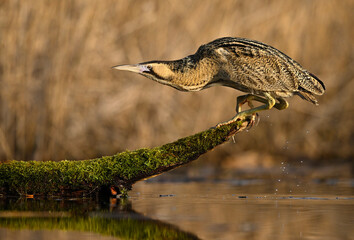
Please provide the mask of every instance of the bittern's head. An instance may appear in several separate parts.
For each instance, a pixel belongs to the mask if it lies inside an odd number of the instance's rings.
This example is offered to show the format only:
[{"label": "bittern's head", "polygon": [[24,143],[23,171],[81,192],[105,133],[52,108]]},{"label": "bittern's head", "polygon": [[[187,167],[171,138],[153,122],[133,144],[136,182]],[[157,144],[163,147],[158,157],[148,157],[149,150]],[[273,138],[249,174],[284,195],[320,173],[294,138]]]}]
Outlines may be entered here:
[{"label": "bittern's head", "polygon": [[176,76],[176,72],[173,68],[172,63],[167,61],[151,61],[149,62],[141,63],[134,65],[122,65],[114,66],[113,68],[115,69],[134,72],[142,75],[148,78],[163,84],[169,85],[173,87],[176,87],[173,80]]}]

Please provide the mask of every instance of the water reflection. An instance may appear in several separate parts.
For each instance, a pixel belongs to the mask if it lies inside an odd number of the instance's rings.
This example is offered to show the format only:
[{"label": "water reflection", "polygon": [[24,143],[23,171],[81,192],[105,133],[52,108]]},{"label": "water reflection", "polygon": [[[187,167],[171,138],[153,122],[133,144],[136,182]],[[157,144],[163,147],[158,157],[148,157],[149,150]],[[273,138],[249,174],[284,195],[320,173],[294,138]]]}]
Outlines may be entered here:
[{"label": "water reflection", "polygon": [[108,202],[85,200],[57,200],[9,199],[3,199],[0,203],[0,239],[23,239],[22,234],[11,234],[11,230],[41,230],[40,238],[37,232],[32,232],[32,238],[30,232],[27,232],[26,239],[53,239],[53,232],[44,230],[52,230],[79,231],[83,233],[71,232],[60,239],[60,234],[54,238],[60,240],[74,237],[77,239],[110,239],[102,236],[109,236],[121,239],[198,239],[195,235],[180,230],[174,226],[145,216],[133,210],[129,200],[124,201],[113,199]]},{"label": "water reflection", "polygon": [[135,185],[129,199],[123,202],[112,199],[104,201],[94,200],[36,200],[0,199],[0,239],[24,239],[23,230],[28,228],[25,239],[51,239],[54,233],[57,240],[80,239],[222,239],[350,239],[353,235],[354,211],[353,181],[318,181],[300,182],[268,180],[221,180],[205,182],[156,182],[150,181],[140,182]]}]

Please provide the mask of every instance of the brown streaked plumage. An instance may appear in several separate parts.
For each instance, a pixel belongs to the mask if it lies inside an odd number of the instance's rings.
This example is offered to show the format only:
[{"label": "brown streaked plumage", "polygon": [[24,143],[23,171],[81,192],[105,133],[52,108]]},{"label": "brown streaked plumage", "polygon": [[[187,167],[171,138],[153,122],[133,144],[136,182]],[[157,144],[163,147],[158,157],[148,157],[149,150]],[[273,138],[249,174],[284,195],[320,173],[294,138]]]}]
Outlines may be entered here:
[{"label": "brown streaked plumage", "polygon": [[[243,38],[238,38],[226,37],[217,39],[207,44],[200,46],[196,53],[179,60],[171,61],[151,61],[142,63],[135,65],[121,65],[112,67],[119,70],[125,70],[135,72],[163,84],[168,85],[182,91],[197,91],[214,86],[221,85],[237,89],[249,94],[237,97],[237,115],[229,121],[217,126],[232,122],[239,118],[275,107],[280,110],[288,108],[288,103],[284,98],[293,96],[295,94],[312,103],[317,105],[317,101],[314,95],[322,95],[325,90],[324,84],[314,75],[309,72],[294,60],[289,57],[280,51],[266,44],[256,41]],[[252,109],[241,111],[241,106],[247,102]],[[258,107],[253,107],[252,100],[258,101],[265,104]]]}]

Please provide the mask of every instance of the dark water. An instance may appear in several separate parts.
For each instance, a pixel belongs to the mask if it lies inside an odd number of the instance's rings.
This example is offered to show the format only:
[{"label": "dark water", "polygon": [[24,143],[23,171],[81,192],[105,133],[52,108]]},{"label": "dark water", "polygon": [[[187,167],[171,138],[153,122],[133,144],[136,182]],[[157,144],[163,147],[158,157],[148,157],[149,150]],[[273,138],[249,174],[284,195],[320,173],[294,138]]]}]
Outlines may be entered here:
[{"label": "dark water", "polygon": [[276,180],[224,180],[226,181],[192,182],[172,182],[161,183],[155,182],[142,182],[135,184],[128,200],[122,201],[112,199],[108,200],[34,200],[4,199],[0,200],[0,240],[15,239],[55,239],[60,240],[77,239],[354,239],[354,180],[335,180],[300,182],[292,182]]}]

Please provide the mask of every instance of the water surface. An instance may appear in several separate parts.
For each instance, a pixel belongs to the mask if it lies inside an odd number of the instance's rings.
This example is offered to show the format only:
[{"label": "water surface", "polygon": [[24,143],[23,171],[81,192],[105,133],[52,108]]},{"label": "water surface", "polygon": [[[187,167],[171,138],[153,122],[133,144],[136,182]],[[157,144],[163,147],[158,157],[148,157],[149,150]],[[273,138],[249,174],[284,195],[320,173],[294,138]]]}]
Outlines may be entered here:
[{"label": "water surface", "polygon": [[57,240],[76,239],[354,239],[354,185],[352,180],[342,180],[310,181],[306,182],[251,179],[253,180],[235,180],[188,182],[152,182],[146,181],[135,184],[128,200],[122,202],[113,199],[99,200],[35,200],[1,199],[0,204],[0,239],[52,239],[53,235]]}]

